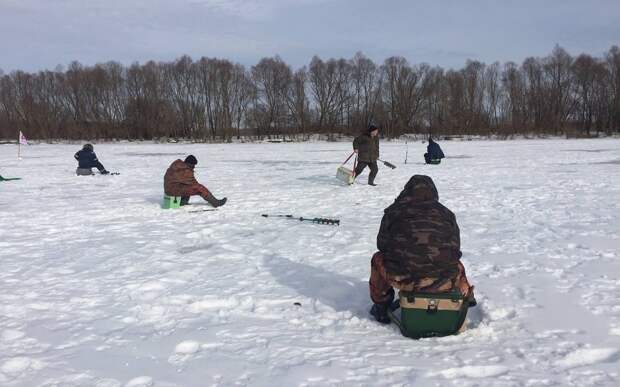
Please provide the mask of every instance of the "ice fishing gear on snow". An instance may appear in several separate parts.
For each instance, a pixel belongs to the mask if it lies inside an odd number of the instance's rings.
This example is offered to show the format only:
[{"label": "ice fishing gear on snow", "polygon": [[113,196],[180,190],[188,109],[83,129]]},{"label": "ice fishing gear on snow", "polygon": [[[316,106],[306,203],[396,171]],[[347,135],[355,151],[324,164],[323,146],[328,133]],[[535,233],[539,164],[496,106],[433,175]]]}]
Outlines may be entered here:
[{"label": "ice fishing gear on snow", "polygon": [[[355,170],[357,163],[357,156],[356,152],[352,152],[342,164],[338,167],[336,177],[339,180],[349,185],[353,184],[355,177]],[[353,155],[356,155],[354,162],[353,169],[351,170],[345,167],[345,164],[351,159]]]},{"label": "ice fishing gear on snow", "polygon": [[407,164],[408,156],[408,143],[406,139],[406,154],[404,164]]},{"label": "ice fishing gear on snow", "polygon": [[380,161],[386,166],[392,169],[395,169],[396,167],[395,165],[389,162],[379,159],[376,160]]},{"label": "ice fishing gear on snow", "polygon": [[[95,175],[95,174],[91,168],[79,168],[79,166],[76,170],[76,175],[79,176],[91,176]],[[106,170],[101,170],[103,171],[99,171],[100,175],[120,175],[120,173],[118,172],[110,172]]]},{"label": "ice fishing gear on snow", "polygon": [[[416,339],[427,337],[437,337],[457,334],[462,330],[469,306],[468,299],[459,292],[440,293],[408,292],[400,290],[399,299],[393,302],[386,312],[390,320],[396,324],[404,336]],[[400,308],[400,316],[395,312]]]},{"label": "ice fishing gear on snow", "polygon": [[162,208],[167,209],[173,209],[180,208],[182,198],[179,196],[172,196],[164,195],[163,201]]},{"label": "ice fishing gear on snow", "polygon": [[21,180],[21,178],[5,178],[0,175],[0,181],[8,181]]},{"label": "ice fishing gear on snow", "polygon": [[283,218],[302,221],[310,222],[319,224],[334,225],[340,225],[340,219],[320,218],[307,218],[301,217],[297,218],[292,215],[277,215],[263,214],[260,216],[268,218],[270,217],[277,218]]}]

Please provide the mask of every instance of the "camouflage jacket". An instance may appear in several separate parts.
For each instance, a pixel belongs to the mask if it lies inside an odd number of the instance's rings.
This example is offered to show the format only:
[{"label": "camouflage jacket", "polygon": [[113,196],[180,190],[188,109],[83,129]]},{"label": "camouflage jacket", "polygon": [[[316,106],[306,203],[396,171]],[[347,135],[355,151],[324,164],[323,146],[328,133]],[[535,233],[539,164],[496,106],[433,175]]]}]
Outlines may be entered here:
[{"label": "camouflage jacket", "polygon": [[379,140],[378,136],[373,137],[368,134],[362,134],[354,139],[353,144],[354,150],[358,150],[358,157],[359,161],[368,162],[374,162],[380,157],[379,150]]},{"label": "camouflage jacket", "polygon": [[175,196],[182,196],[190,186],[198,183],[194,176],[194,172],[190,165],[179,159],[173,162],[167,170],[164,177],[164,191],[166,195]]},{"label": "camouflage jacket", "polygon": [[414,175],[392,205],[385,209],[377,239],[377,247],[385,255],[385,268],[387,273],[393,280],[405,285],[414,285],[422,279],[455,279],[458,273],[458,261],[461,256],[460,245],[460,232],[454,214],[448,209],[438,202],[438,195],[435,185],[430,177],[421,175]]}]

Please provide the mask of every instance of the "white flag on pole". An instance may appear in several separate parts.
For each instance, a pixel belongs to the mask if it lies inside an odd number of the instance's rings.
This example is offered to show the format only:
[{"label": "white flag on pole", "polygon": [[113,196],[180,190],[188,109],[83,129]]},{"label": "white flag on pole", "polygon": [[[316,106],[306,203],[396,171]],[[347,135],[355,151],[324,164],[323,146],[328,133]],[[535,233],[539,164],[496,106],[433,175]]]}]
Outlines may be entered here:
[{"label": "white flag on pole", "polygon": [[19,134],[19,144],[24,145],[28,145],[27,139],[26,138],[24,134],[20,131]]}]

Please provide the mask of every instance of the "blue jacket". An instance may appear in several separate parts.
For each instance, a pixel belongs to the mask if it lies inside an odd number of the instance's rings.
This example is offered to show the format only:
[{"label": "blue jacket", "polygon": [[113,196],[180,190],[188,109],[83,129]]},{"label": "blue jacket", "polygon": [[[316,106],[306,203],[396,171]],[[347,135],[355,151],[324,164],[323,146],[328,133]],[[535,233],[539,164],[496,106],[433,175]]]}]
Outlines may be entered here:
[{"label": "blue jacket", "polygon": [[438,159],[445,158],[445,156],[439,145],[431,139],[429,137],[429,143],[427,147],[427,152],[429,156],[430,159]]},{"label": "blue jacket", "polygon": [[74,158],[79,162],[79,168],[98,168],[103,167],[102,166],[98,159],[96,155],[93,151],[83,149],[75,153]]}]

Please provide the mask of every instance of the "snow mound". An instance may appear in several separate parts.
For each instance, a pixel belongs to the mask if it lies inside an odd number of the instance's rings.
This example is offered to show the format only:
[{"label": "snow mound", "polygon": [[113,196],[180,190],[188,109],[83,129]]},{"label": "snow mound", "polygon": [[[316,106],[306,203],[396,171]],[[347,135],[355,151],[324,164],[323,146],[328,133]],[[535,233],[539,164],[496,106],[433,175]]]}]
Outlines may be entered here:
[{"label": "snow mound", "polygon": [[556,362],[557,365],[564,368],[571,368],[591,365],[603,362],[616,362],[620,356],[620,350],[613,348],[593,348],[591,349],[579,349],[570,353],[563,359]]},{"label": "snow mound", "polygon": [[184,341],[176,345],[175,349],[175,353],[183,355],[193,354],[199,351],[200,349],[200,343],[199,343],[195,341]]},{"label": "snow mound", "polygon": [[508,372],[509,368],[505,366],[495,365],[490,366],[467,366],[451,368],[436,372],[429,373],[429,376],[441,376],[448,379],[465,378],[484,378],[498,376]]},{"label": "snow mound", "polygon": [[22,357],[17,357],[7,360],[9,361],[4,362],[0,369],[3,373],[8,374],[16,374],[21,373],[27,370],[32,365],[32,360],[28,358]]},{"label": "snow mound", "polygon": [[141,376],[131,379],[126,385],[125,383],[125,387],[150,387],[154,385],[153,380],[151,377],[147,376]]},{"label": "snow mound", "polygon": [[20,331],[11,329],[8,329],[3,331],[1,336],[3,341],[11,341],[19,339],[25,336],[25,333]]}]

